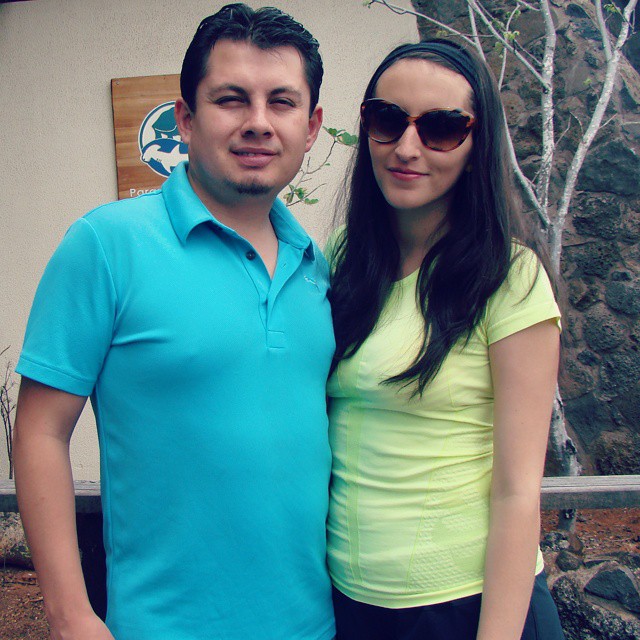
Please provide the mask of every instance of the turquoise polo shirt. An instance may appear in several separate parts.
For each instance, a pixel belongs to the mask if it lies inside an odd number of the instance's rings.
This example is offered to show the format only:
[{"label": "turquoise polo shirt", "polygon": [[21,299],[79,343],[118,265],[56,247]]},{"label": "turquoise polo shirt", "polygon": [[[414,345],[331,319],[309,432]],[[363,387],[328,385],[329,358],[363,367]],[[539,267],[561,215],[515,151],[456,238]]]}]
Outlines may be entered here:
[{"label": "turquoise polo shirt", "polygon": [[100,441],[102,498],[108,575],[108,625],[116,640],[328,640],[334,633],[329,581],[325,558],[325,531],[331,458],[328,440],[325,385],[335,345],[327,296],[328,267],[320,252],[281,202],[276,201],[269,215],[279,241],[278,263],[272,280],[250,243],[213,217],[191,188],[184,165],[177,167],[160,191],[101,206],[73,224],[47,266],[35,297],[17,370],[22,375],[73,394],[91,395]]}]

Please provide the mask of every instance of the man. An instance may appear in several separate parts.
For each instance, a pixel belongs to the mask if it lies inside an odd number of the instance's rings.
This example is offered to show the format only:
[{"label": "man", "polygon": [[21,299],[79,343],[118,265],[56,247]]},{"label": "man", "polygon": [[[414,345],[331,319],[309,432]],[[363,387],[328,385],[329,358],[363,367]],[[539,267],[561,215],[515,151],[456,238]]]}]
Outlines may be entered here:
[{"label": "man", "polygon": [[[302,26],[275,8],[253,9],[233,3],[202,22],[185,56],[175,114],[182,139],[189,145],[189,163],[178,166],[159,192],[97,208],[71,227],[47,268],[37,292],[17,370],[23,375],[14,448],[19,501],[55,640],[327,640],[334,632],[325,555],[325,524],[330,467],[324,387],[334,348],[327,293],[328,269],[322,255],[276,196],[291,180],[317,137],[323,114],[317,102],[323,69],[316,42]],[[100,436],[102,497],[108,576],[108,612],[105,626],[91,610],[83,583],[74,528],[74,506],[68,442],[87,396],[91,397]]]}]

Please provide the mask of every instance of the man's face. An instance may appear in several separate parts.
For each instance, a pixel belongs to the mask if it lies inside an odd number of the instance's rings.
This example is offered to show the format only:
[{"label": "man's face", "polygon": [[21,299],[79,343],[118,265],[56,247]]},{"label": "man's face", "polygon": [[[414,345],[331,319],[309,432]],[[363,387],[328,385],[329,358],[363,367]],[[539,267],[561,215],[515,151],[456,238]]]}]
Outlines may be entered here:
[{"label": "man's face", "polygon": [[287,46],[264,50],[244,41],[222,40],[216,43],[210,54],[206,74],[197,88],[195,114],[181,98],[176,102],[176,118],[183,141],[189,145],[189,176],[195,191],[208,206],[235,204],[240,200],[259,196],[274,197],[293,179],[300,167],[305,153],[313,145],[322,122],[322,110],[318,106],[310,116],[310,91],[305,78],[303,61],[296,48]]}]

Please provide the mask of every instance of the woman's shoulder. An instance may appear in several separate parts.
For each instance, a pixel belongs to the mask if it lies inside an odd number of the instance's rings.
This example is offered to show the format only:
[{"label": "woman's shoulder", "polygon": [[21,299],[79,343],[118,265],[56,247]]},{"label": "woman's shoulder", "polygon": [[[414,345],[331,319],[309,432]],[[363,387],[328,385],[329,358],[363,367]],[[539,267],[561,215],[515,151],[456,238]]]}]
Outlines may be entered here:
[{"label": "woman's shoulder", "polygon": [[548,319],[555,319],[559,322],[560,314],[551,282],[542,262],[534,250],[522,244],[514,242],[512,246],[512,259],[508,275],[504,282],[488,301],[485,317],[485,321],[490,343],[510,333],[540,321]]},{"label": "woman's shoulder", "polygon": [[508,273],[505,281],[496,294],[505,290],[528,292],[540,282],[546,287],[548,285],[552,290],[551,280],[543,262],[535,250],[528,246],[517,241],[513,241],[511,248],[511,261]]},{"label": "woman's shoulder", "polygon": [[516,272],[523,269],[533,269],[537,270],[542,267],[542,263],[537,253],[530,247],[516,240],[513,240],[511,246],[511,265],[509,273]]}]

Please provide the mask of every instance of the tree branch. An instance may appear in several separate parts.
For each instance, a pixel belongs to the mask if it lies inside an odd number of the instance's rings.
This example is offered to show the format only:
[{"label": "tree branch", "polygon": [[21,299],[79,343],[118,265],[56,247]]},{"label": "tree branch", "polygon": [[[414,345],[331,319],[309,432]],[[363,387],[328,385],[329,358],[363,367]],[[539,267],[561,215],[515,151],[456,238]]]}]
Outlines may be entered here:
[{"label": "tree branch", "polygon": [[515,47],[494,27],[493,18],[486,9],[475,0],[467,0],[467,3],[472,7],[495,39],[499,41],[504,47],[514,54],[519,61],[529,70],[534,77],[545,89],[546,85],[542,76],[524,56],[519,49]]},{"label": "tree branch", "polygon": [[472,7],[471,7],[467,1],[467,6],[469,18],[471,29],[471,36],[473,40],[474,45],[479,54],[486,63],[486,58],[480,39],[476,21],[475,17],[475,13]]},{"label": "tree branch", "polygon": [[413,10],[403,8],[393,4],[385,0],[370,0],[368,6],[376,4],[381,4],[397,15],[410,15],[421,18],[434,25],[448,32],[461,38],[469,44],[475,46],[474,41],[468,36],[444,23],[441,22],[431,17]]},{"label": "tree branch", "polygon": [[[557,217],[555,224],[556,229],[551,245],[551,258],[555,269],[559,272],[559,267],[562,244],[562,235],[567,215],[579,173],[587,153],[599,129],[611,97],[618,70],[622,48],[628,39],[630,27],[630,20],[638,0],[629,0],[623,12],[623,22],[615,44],[611,52],[611,57],[607,62],[604,83],[594,112],[586,131],[578,145],[565,179],[564,189],[559,203]],[[606,37],[610,38],[607,32]]]},{"label": "tree branch", "polygon": [[601,37],[606,60],[609,61],[612,55],[611,46],[609,39],[609,35],[602,9],[602,4],[601,0],[595,0],[596,16],[596,20]]},{"label": "tree branch", "polygon": [[548,213],[549,199],[549,189],[555,152],[554,125],[554,101],[553,84],[554,62],[556,43],[556,33],[548,0],[540,0],[540,6],[543,17],[545,29],[545,44],[541,74],[546,87],[543,91],[541,97],[542,131],[542,146],[540,174],[537,184],[536,191],[542,210]]}]

